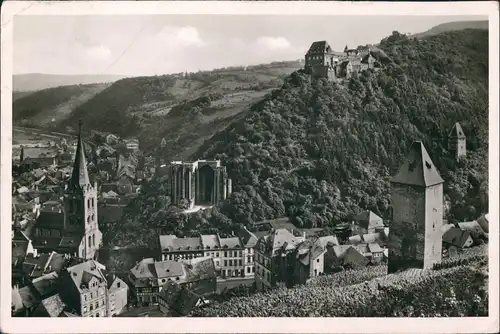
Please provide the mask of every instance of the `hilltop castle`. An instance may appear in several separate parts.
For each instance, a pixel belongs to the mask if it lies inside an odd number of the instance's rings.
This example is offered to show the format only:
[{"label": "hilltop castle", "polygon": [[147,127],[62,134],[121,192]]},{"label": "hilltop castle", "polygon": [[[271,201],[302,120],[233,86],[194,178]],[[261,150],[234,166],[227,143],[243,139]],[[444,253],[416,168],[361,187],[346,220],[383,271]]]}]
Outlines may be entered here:
[{"label": "hilltop castle", "polygon": [[443,180],[421,141],[416,141],[412,145],[405,161],[391,181],[391,191],[393,214],[390,237],[392,240],[389,246],[389,256],[388,269],[389,273],[410,267],[414,267],[422,269],[432,269],[434,264],[441,262],[442,248],[443,195]]},{"label": "hilltop castle", "polygon": [[326,41],[315,41],[310,47],[305,56],[305,68],[313,77],[320,78],[326,78],[331,81],[340,80],[345,78],[349,78],[354,74],[371,68],[376,70],[381,68],[381,64],[373,57],[369,48],[364,50],[350,49],[346,46],[343,52],[335,52]]}]

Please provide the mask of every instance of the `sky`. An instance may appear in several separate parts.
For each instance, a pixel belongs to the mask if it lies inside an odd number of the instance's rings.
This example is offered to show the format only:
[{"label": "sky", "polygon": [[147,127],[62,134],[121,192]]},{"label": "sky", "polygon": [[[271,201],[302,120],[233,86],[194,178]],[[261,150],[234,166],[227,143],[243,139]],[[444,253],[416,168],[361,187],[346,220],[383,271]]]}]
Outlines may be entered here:
[{"label": "sky", "polygon": [[35,16],[21,15],[15,17],[13,33],[14,49],[14,74],[31,73],[58,74],[88,74],[92,75],[109,74],[136,76],[198,71],[229,66],[249,65],[279,61],[301,59],[314,40],[327,40],[334,50],[342,51],[346,44],[353,47],[368,44],[375,44],[396,30],[402,33],[415,33],[425,31],[442,22],[480,20],[486,18],[470,16],[282,16],[260,15],[111,15],[73,16]]}]

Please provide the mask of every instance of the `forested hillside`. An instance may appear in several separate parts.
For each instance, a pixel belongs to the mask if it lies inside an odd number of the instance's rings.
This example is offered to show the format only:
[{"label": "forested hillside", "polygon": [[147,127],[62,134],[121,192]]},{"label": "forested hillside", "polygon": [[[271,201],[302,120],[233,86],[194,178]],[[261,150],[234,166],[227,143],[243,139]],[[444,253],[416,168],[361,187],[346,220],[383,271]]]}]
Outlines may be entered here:
[{"label": "forested hillside", "polygon": [[[163,179],[155,180],[143,188],[143,193],[133,205],[140,214],[132,216],[117,229],[114,244],[147,244],[156,239],[155,233],[177,233],[181,235],[209,232],[229,233],[238,224],[248,224],[265,219],[288,215],[298,227],[332,226],[351,217],[362,209],[368,209],[390,220],[390,178],[402,163],[412,142],[422,140],[446,182],[445,194],[448,205],[447,216],[451,221],[475,218],[487,208],[488,96],[488,32],[479,29],[444,33],[421,40],[411,39],[396,32],[381,41],[380,46],[390,60],[380,72],[367,71],[343,84],[331,83],[323,79],[315,80],[302,71],[292,73],[282,86],[251,107],[250,111],[205,142],[191,157],[221,159],[228,169],[229,176],[233,179],[233,194],[226,202],[212,209],[190,215],[177,214],[176,209],[169,206]],[[464,163],[457,164],[447,149],[447,135],[456,121],[461,123],[467,137],[468,157]]]}]

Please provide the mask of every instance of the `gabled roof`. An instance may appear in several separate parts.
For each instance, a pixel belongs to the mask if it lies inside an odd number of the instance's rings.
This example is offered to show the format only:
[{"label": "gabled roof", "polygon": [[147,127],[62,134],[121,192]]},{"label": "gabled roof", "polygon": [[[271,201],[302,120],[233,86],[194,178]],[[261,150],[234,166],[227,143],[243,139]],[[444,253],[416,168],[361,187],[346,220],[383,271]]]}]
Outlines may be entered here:
[{"label": "gabled roof", "polygon": [[314,41],[307,52],[307,54],[318,53],[329,53],[333,51],[328,43],[329,42],[324,41]]},{"label": "gabled roof", "polygon": [[304,238],[295,236],[288,230],[284,228],[280,228],[282,229],[277,229],[271,232],[269,236],[268,242],[269,242],[273,251],[280,248],[284,247],[289,248],[294,248],[298,244],[304,240]]},{"label": "gabled roof", "polygon": [[348,238],[350,244],[353,245],[361,244],[363,241],[362,242],[362,237],[359,235],[355,235],[350,237],[349,236],[349,240]]},{"label": "gabled roof", "polygon": [[455,227],[452,227],[446,231],[443,235],[443,242],[453,245],[462,249],[467,241],[471,236],[469,231],[464,231],[459,228]]},{"label": "gabled roof", "polygon": [[221,247],[218,236],[214,234],[215,235],[201,235],[201,242],[204,249],[211,250],[218,249]]},{"label": "gabled roof", "polygon": [[452,129],[449,134],[449,137],[452,138],[464,139],[466,138],[462,128],[461,129],[461,125],[457,122],[458,123],[455,123]]},{"label": "gabled roof", "polygon": [[245,248],[252,248],[257,244],[258,238],[255,233],[252,232],[245,228],[244,228],[240,230],[238,234]]},{"label": "gabled roof", "polygon": [[315,259],[326,251],[320,242],[319,238],[310,238],[312,239],[307,239],[299,244],[297,247],[297,253],[296,258],[305,266],[309,265],[310,261]]},{"label": "gabled roof", "polygon": [[221,248],[233,249],[236,248],[243,248],[243,246],[240,239],[237,237],[231,237],[227,238],[220,238],[220,244]]},{"label": "gabled roof", "polygon": [[88,289],[88,284],[94,277],[100,282],[104,282],[107,280],[101,270],[104,269],[103,265],[94,260],[88,260],[88,261],[75,265],[66,269],[74,284],[78,291],[83,292]]},{"label": "gabled roof", "polygon": [[383,252],[383,250],[379,245],[378,243],[370,243],[368,244],[368,248],[371,254],[372,253],[379,253]]},{"label": "gabled roof", "polygon": [[345,252],[343,258],[343,260],[344,264],[365,265],[369,263],[369,260],[364,256],[356,249],[353,247],[349,247]]},{"label": "gabled roof", "polygon": [[334,235],[331,235],[327,236],[319,237],[319,241],[324,248],[325,248],[328,246],[335,246],[339,245],[339,242],[336,236]]},{"label": "gabled roof", "polygon": [[184,275],[184,269],[182,263],[176,262],[177,261],[165,260],[167,261],[155,262],[154,263],[154,268],[156,275],[157,278],[163,278],[176,277]]},{"label": "gabled roof", "polygon": [[398,172],[390,182],[401,184],[426,187],[436,185],[444,182],[421,141],[415,141],[411,146],[410,151]]},{"label": "gabled roof", "polygon": [[367,210],[365,210],[354,217],[354,221],[363,228],[368,229],[380,227],[383,227],[383,219],[371,211]]}]

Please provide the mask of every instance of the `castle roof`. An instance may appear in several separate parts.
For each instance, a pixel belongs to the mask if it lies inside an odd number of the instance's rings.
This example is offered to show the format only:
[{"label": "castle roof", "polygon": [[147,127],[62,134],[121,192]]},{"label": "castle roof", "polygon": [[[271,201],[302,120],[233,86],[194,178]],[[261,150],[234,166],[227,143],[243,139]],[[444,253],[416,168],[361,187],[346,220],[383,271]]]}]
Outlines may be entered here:
[{"label": "castle roof", "polygon": [[314,42],[313,42],[308,51],[307,54],[322,53],[329,53],[333,51],[327,41],[316,41]]},{"label": "castle roof", "polygon": [[69,182],[69,188],[77,187],[81,188],[85,185],[90,184],[87,168],[84,146],[81,133],[81,121],[78,127],[80,127],[78,137],[77,147],[76,151],[74,164],[73,168],[72,175]]},{"label": "castle roof", "polygon": [[452,129],[449,134],[449,137],[452,138],[464,139],[466,138],[460,124],[458,122],[456,123],[455,123]]},{"label": "castle roof", "polygon": [[417,186],[427,187],[442,183],[444,182],[421,141],[415,141],[411,146],[410,151],[401,167],[396,175],[392,178],[391,182],[396,183]]}]

